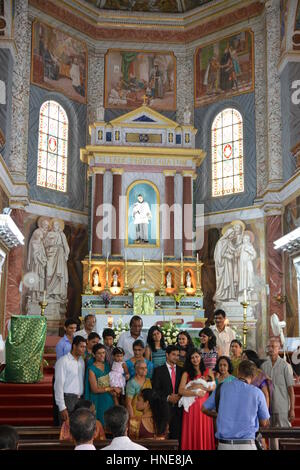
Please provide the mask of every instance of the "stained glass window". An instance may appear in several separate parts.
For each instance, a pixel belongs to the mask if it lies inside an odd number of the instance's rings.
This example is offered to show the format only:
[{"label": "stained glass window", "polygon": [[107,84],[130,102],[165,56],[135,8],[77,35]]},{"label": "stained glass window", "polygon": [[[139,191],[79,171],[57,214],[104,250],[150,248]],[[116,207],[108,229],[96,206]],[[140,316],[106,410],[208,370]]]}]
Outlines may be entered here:
[{"label": "stained glass window", "polygon": [[212,196],[215,197],[231,194],[239,193],[244,191],[244,172],[243,149],[243,122],[241,114],[235,109],[231,108],[227,108],[217,115],[212,125]]},{"label": "stained glass window", "polygon": [[68,118],[64,109],[56,101],[45,101],[40,108],[39,123],[38,158],[37,171],[37,185],[59,191],[66,192],[67,188],[67,166],[68,144]]}]

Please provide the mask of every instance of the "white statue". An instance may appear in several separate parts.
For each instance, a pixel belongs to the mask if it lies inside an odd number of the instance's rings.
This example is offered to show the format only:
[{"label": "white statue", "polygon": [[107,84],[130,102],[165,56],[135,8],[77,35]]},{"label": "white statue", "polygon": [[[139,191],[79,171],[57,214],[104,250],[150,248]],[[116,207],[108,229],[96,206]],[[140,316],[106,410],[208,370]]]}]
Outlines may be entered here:
[{"label": "white statue", "polygon": [[113,287],[118,287],[118,273],[119,272],[115,271],[113,273]]},{"label": "white statue", "polygon": [[245,290],[249,291],[254,290],[254,276],[253,261],[256,257],[256,252],[251,242],[250,233],[245,232],[243,238],[243,242],[241,247],[240,260],[239,267],[240,265],[239,278],[239,286],[238,288],[239,292],[243,292]]},{"label": "white statue", "polygon": [[187,288],[191,288],[192,286],[191,280],[192,282],[192,280],[190,272],[188,271],[186,275],[186,286]]},{"label": "white statue", "polygon": [[191,123],[191,112],[189,107],[188,104],[185,108],[184,115],[184,125],[190,125]]},{"label": "white statue", "polygon": [[138,200],[133,206],[133,210],[132,214],[135,227],[136,231],[136,243],[148,243],[148,226],[149,222],[152,218],[151,210],[148,203],[144,201],[143,195],[139,194],[137,198]]},{"label": "white statue", "polygon": [[166,287],[168,288],[172,288],[172,273],[170,272],[169,271],[166,277]]},{"label": "white statue", "polygon": [[45,242],[45,246],[47,258],[47,292],[49,296],[64,302],[67,298],[68,274],[67,263],[70,251],[66,237],[63,231],[63,222],[58,219],[52,219],[52,230],[46,235]]},{"label": "white statue", "polygon": [[216,280],[216,292],[214,298],[216,301],[227,300],[235,300],[234,275],[234,260],[235,248],[233,242],[235,235],[234,227],[230,227],[218,241],[215,248],[214,253]]},{"label": "white statue", "polygon": [[43,244],[44,232],[39,228],[34,231],[30,240],[28,249],[27,268],[28,272],[32,272],[36,273],[38,277],[38,281],[32,289],[31,300],[39,301],[42,294],[45,289],[45,271],[47,260],[45,249]]},{"label": "white statue", "polygon": [[95,287],[99,287],[100,283],[99,277],[99,273],[98,269],[96,269],[93,274],[93,286]]}]

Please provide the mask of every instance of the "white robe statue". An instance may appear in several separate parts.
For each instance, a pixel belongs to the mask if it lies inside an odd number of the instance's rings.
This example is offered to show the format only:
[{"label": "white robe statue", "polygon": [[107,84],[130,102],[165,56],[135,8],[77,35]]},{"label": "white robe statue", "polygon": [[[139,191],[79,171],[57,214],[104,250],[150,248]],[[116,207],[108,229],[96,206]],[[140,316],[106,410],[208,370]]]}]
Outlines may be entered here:
[{"label": "white robe statue", "polygon": [[256,252],[251,242],[249,235],[245,234],[243,238],[243,242],[241,248],[240,259],[239,268],[240,266],[239,275],[239,292],[243,292],[245,290],[249,291],[254,290],[254,276],[253,261],[256,257]]},{"label": "white robe statue", "polygon": [[172,288],[172,276],[171,272],[168,272],[167,276],[166,277],[166,287],[168,288]]},{"label": "white robe statue", "polygon": [[45,244],[47,259],[47,295],[64,302],[67,298],[68,275],[67,262],[70,250],[67,241],[66,237],[60,225],[60,221],[57,219],[53,219],[53,224],[52,231],[49,231],[45,239]]},{"label": "white robe statue", "polygon": [[31,290],[32,290],[31,300],[40,300],[40,297],[45,289],[45,276],[47,260],[45,249],[43,243],[44,232],[38,227],[33,233],[29,243],[27,263],[27,268],[28,272],[33,272],[37,274],[38,280],[35,284]]},{"label": "white robe statue", "polygon": [[234,228],[228,228],[224,235],[219,239],[216,245],[214,253],[215,266],[216,278],[216,292],[214,298],[216,301],[231,300],[235,299],[234,278],[234,258],[235,250],[234,246],[232,242],[235,237]]}]

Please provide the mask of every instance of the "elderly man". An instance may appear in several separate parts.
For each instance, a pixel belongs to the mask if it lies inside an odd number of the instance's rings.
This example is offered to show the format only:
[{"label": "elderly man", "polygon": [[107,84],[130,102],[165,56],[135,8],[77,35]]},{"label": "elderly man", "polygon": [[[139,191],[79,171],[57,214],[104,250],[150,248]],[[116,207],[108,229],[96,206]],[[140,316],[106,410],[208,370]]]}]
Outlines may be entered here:
[{"label": "elderly man", "polygon": [[260,426],[266,428],[269,424],[269,413],[263,392],[258,388],[251,385],[251,381],[255,373],[255,365],[249,361],[242,361],[239,366],[238,373],[238,380],[221,384],[205,402],[202,407],[202,412],[207,415],[213,417],[217,417],[217,431],[216,436],[219,442],[218,446],[218,450],[257,450],[255,442],[255,436]]},{"label": "elderly man", "polygon": [[100,450],[148,450],[142,446],[131,441],[127,435],[128,427],[129,415],[127,409],[121,406],[115,406],[108,409],[104,414],[105,428],[112,434],[113,438],[110,445],[107,446]]},{"label": "elderly man", "polygon": [[74,440],[75,440],[76,446],[74,450],[96,450],[95,445],[94,447],[93,442],[96,432],[96,417],[89,409],[81,408],[76,410],[71,414],[70,419],[70,433]]},{"label": "elderly man", "polygon": [[[272,379],[273,389],[271,400],[271,427],[289,427],[292,425],[289,423],[295,419],[295,412],[294,408],[295,404],[293,372],[292,367],[283,359],[279,357],[280,346],[281,346],[279,338],[275,337],[271,337],[268,342],[267,349],[269,358],[261,365],[261,369]],[[273,450],[278,450],[278,439],[271,439],[270,445]]]},{"label": "elderly man", "polygon": [[89,314],[84,317],[84,329],[77,331],[74,335],[74,337],[79,336],[80,336],[86,339],[87,340],[90,333],[95,332],[96,320],[96,319],[95,315],[91,314]]},{"label": "elderly man", "polygon": [[133,316],[130,321],[130,330],[125,332],[120,335],[117,346],[122,348],[125,352],[124,361],[125,361],[133,357],[133,343],[138,339],[142,340],[144,344],[146,344],[146,340],[141,332],[143,324],[142,318],[138,316]]}]

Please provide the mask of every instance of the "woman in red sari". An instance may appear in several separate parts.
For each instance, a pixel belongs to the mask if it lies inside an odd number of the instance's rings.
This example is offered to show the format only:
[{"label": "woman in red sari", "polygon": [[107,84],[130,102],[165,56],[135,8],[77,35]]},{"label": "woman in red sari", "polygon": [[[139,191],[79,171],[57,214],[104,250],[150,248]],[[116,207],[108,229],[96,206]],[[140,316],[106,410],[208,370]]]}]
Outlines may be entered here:
[{"label": "woman in red sari", "polygon": [[190,388],[186,388],[188,382],[201,378],[207,381],[211,380],[208,369],[206,369],[202,358],[200,350],[195,348],[190,351],[185,363],[185,370],[182,376],[178,393],[185,397],[195,397],[193,404],[189,406],[187,413],[184,409],[183,413],[181,443],[181,450],[215,450],[215,439],[214,434],[213,419],[205,415],[201,411],[201,407],[208,397],[208,392],[204,391],[203,386],[194,384]]}]

